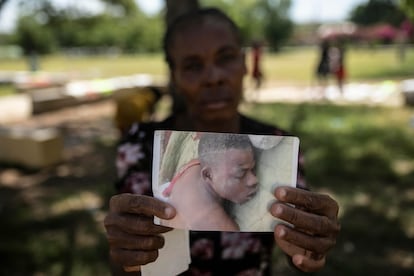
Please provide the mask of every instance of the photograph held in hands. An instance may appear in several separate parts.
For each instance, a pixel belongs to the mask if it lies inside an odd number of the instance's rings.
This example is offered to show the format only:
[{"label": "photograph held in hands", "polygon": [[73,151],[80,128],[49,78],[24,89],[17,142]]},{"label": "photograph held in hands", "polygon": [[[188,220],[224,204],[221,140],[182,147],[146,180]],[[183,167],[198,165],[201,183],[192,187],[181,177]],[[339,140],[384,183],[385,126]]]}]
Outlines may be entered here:
[{"label": "photograph held in hands", "polygon": [[299,142],[298,137],[223,133],[172,131],[165,131],[161,130],[154,133],[153,188],[154,196],[169,203],[177,209],[177,214],[172,220],[163,220],[155,218],[155,223],[174,228],[202,231],[221,231],[272,232],[278,221],[268,212],[268,206],[275,201],[273,191],[278,185],[296,186]]}]

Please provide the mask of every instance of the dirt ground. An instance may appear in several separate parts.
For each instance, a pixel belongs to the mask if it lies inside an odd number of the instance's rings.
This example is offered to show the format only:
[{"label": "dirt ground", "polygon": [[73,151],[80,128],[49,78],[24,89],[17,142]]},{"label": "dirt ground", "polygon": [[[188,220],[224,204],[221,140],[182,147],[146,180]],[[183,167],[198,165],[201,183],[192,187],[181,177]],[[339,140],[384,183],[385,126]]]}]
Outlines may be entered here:
[{"label": "dirt ground", "polygon": [[[103,219],[107,210],[109,198],[115,192],[113,184],[115,179],[115,146],[119,137],[112,121],[116,104],[110,99],[67,108],[36,115],[28,120],[12,124],[29,128],[41,128],[52,127],[59,130],[64,139],[63,160],[55,165],[36,170],[24,168],[9,164],[0,164],[0,218],[2,226],[0,230],[0,258],[5,265],[0,266],[0,275],[109,275],[108,249],[103,227]],[[161,103],[161,108],[155,119],[161,119],[165,114],[169,103],[167,100]]]},{"label": "dirt ground", "polygon": [[[13,126],[21,126],[31,128],[53,127],[59,130],[64,139],[63,160],[57,164],[36,170],[9,164],[0,164],[0,217],[2,224],[0,239],[0,258],[9,265],[0,267],[0,275],[64,275],[77,274],[73,271],[81,270],[80,275],[104,275],[108,273],[108,268],[101,265],[106,263],[107,253],[106,244],[104,240],[102,220],[106,211],[109,197],[115,192],[113,184],[115,177],[114,157],[118,133],[113,124],[114,102],[108,99],[103,101],[81,105],[37,115],[25,121],[13,124]],[[87,270],[80,268],[84,262],[89,264]]]}]

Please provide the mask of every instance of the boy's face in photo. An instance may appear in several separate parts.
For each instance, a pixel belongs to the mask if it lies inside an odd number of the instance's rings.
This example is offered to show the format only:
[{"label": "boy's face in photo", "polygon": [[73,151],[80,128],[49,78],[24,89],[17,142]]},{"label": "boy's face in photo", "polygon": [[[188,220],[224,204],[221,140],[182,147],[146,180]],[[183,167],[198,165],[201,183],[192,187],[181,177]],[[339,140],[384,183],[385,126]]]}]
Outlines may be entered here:
[{"label": "boy's face in photo", "polygon": [[255,172],[255,163],[253,151],[250,149],[229,149],[229,150],[216,154],[214,163],[211,167],[211,184],[216,192],[220,197],[228,200],[234,203],[241,204],[246,202],[252,198],[256,194],[258,187],[258,181]]},{"label": "boy's face in photo", "polygon": [[246,68],[243,54],[235,35],[227,24],[219,21],[214,23],[210,22],[199,25],[193,26],[177,33],[171,46],[171,57],[174,65],[172,73],[172,79],[179,93],[185,98],[187,106],[191,115],[197,117],[196,119],[207,122],[226,120],[233,117],[237,112],[238,106],[242,93],[242,86],[243,78],[246,73]]}]

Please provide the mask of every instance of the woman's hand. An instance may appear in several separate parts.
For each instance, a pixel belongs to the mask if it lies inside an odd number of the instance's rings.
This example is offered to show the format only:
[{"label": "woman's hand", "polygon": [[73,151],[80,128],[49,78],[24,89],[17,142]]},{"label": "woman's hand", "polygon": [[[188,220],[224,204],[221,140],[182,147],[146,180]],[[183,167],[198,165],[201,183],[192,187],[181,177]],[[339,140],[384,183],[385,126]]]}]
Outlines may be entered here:
[{"label": "woman's hand", "polygon": [[327,252],[335,245],[337,236],[340,230],[340,225],[337,218],[339,209],[337,202],[329,196],[292,187],[278,187],[275,191],[275,196],[278,201],[272,205],[270,211],[272,215],[287,222],[292,225],[282,224],[278,224],[275,228],[274,232],[275,240],[279,247],[290,257],[293,264],[299,269],[305,272],[312,272],[320,270],[325,265]]},{"label": "woman's hand", "polygon": [[170,219],[174,217],[176,212],[172,206],[155,198],[147,196],[128,194],[120,194],[112,197],[110,201],[109,212],[105,218],[104,223],[110,248],[110,255],[112,260],[119,265],[123,266],[126,271],[139,270],[139,266],[155,261],[158,256],[158,250],[164,246],[164,240],[161,234],[171,230],[171,228],[153,224],[153,220],[154,216],[164,219]]}]

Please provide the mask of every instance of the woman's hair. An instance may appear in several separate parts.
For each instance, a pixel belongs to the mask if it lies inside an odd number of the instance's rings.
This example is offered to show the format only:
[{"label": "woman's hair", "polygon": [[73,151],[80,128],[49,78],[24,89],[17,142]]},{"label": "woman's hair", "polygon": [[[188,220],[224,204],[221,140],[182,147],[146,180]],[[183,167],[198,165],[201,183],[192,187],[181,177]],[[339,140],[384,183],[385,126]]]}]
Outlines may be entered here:
[{"label": "woman's hair", "polygon": [[168,27],[165,33],[163,41],[163,48],[165,56],[165,60],[171,69],[174,66],[171,55],[171,47],[177,34],[189,28],[199,27],[208,22],[218,22],[223,23],[228,25],[234,34],[237,41],[240,45],[242,44],[240,31],[236,24],[230,17],[220,10],[216,8],[202,8],[200,9],[194,10],[177,17]]}]

